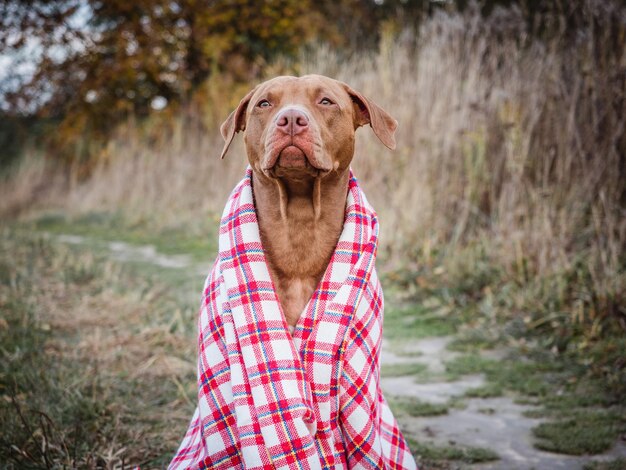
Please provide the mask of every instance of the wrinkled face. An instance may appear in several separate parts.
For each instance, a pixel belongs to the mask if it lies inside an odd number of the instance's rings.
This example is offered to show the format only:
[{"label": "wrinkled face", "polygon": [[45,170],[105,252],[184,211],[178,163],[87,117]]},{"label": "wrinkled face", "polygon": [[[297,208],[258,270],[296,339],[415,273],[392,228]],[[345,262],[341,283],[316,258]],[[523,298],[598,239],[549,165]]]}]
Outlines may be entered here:
[{"label": "wrinkled face", "polygon": [[321,75],[308,75],[303,77],[281,76],[263,83],[248,93],[222,125],[221,131],[226,143],[221,153],[224,158],[236,132],[245,131],[245,141],[249,161],[254,171],[269,177],[312,177],[323,176],[333,171],[341,172],[348,168],[354,152],[354,136],[356,128],[369,123],[378,138],[390,149],[396,148],[394,134],[398,123],[385,111],[367,98],[343,83]]},{"label": "wrinkled face", "polygon": [[307,174],[313,176],[333,170],[342,170],[348,167],[354,152],[355,114],[355,104],[342,84],[329,78],[317,76],[298,77],[279,77],[262,84],[255,90],[246,108],[245,123],[245,141],[249,160],[254,169],[271,176]]}]

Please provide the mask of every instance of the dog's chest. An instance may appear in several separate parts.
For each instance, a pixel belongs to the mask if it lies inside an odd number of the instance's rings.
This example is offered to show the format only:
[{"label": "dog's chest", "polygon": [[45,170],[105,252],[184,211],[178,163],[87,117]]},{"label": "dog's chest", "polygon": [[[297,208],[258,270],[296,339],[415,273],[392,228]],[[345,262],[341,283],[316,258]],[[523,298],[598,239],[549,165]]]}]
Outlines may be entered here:
[{"label": "dog's chest", "polygon": [[288,324],[294,327],[318,285],[330,261],[342,228],[330,231],[327,227],[322,230],[304,226],[294,227],[289,230],[278,230],[270,231],[271,236],[265,234],[261,228],[261,238],[264,245],[270,273],[272,277],[280,304]]}]

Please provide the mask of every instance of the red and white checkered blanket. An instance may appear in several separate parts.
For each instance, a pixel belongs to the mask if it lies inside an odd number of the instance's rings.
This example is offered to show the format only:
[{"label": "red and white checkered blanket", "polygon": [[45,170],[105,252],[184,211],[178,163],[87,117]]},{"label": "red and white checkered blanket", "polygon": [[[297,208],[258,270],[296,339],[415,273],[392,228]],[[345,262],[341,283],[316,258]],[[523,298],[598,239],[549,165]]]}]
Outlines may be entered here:
[{"label": "red and white checkered blanket", "polygon": [[235,188],[228,201],[220,225],[218,258],[206,282],[199,320],[198,405],[182,443],[169,469],[190,468],[248,469],[415,469],[416,465],[381,392],[379,368],[383,304],[382,293],[374,265],[377,248],[378,223],[376,215],[351,174],[343,230],[333,256],[319,285],[306,307],[292,335],[282,313],[268,269],[260,238],[252,192],[252,171],[248,169],[245,179]]}]

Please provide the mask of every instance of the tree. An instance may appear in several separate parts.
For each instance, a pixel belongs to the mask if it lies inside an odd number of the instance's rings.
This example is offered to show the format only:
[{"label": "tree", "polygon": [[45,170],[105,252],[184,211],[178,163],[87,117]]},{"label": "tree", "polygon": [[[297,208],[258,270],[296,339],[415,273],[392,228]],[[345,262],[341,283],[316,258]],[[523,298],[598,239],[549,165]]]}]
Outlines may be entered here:
[{"label": "tree", "polygon": [[213,72],[230,74],[236,80],[249,80],[258,74],[265,63],[278,55],[292,55],[305,43],[326,27],[308,0],[278,0],[259,2],[248,0],[87,0],[0,0],[0,55],[13,58],[15,64],[35,66],[34,74],[13,73],[4,80],[5,86],[0,91],[4,97],[3,107],[7,113],[30,114],[60,122],[60,131],[55,133],[56,140],[65,141],[86,133],[93,137],[104,137],[119,122],[129,115],[146,116],[152,107],[183,101]]}]

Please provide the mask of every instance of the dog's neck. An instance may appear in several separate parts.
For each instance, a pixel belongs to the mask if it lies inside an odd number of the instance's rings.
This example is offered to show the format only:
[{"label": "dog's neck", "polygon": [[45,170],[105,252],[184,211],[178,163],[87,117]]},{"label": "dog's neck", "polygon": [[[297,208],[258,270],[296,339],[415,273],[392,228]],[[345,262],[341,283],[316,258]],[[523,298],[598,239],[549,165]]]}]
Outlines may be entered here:
[{"label": "dog's neck", "polygon": [[281,178],[270,178],[265,175],[253,172],[253,190],[261,238],[270,270],[287,323],[294,326],[297,322],[303,309],[315,290],[332,256],[343,227],[349,176],[349,169],[339,173],[333,172],[323,177]]}]

